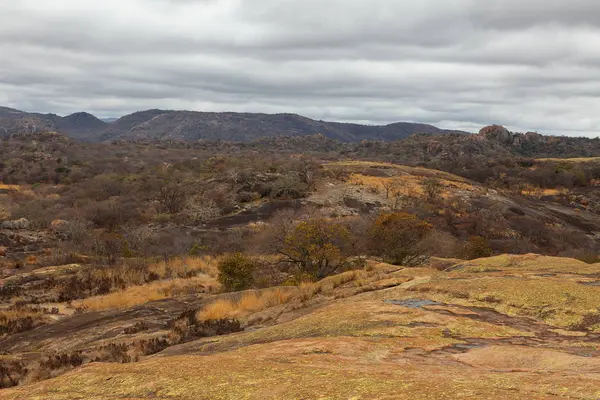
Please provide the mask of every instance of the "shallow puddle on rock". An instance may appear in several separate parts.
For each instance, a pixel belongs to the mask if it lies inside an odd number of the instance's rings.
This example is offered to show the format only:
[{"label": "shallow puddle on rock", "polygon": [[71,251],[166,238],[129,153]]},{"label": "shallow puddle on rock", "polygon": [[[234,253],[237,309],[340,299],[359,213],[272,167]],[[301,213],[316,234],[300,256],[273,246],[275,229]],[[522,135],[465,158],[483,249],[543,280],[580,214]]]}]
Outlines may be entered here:
[{"label": "shallow puddle on rock", "polygon": [[437,302],[429,300],[421,299],[407,299],[403,300],[386,300],[385,303],[395,305],[402,306],[410,308],[422,308],[428,306],[433,306],[442,305],[442,303]]}]

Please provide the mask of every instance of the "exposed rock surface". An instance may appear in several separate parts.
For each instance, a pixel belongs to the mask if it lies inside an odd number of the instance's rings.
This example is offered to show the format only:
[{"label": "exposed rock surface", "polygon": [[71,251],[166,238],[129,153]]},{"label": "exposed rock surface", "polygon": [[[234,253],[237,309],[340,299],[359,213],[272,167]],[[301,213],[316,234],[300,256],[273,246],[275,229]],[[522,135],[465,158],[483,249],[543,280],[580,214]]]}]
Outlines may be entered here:
[{"label": "exposed rock surface", "polygon": [[0,224],[0,227],[4,229],[18,230],[22,230],[29,229],[30,225],[30,223],[27,219],[23,218],[19,218],[21,219],[10,221],[5,221]]}]

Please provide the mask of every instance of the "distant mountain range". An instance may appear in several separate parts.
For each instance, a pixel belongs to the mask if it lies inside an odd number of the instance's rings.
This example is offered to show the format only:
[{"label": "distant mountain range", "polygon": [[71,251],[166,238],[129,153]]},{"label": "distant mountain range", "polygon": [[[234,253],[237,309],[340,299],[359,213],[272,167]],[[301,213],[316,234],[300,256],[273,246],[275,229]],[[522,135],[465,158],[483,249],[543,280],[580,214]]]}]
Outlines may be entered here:
[{"label": "distant mountain range", "polygon": [[155,110],[140,111],[120,118],[102,120],[88,113],[80,112],[63,117],[53,114],[30,113],[0,106],[0,137],[9,137],[15,134],[29,133],[58,132],[77,140],[99,142],[118,139],[135,140],[182,140],[186,141],[209,140],[222,140],[243,142],[265,137],[286,136],[305,136],[319,134],[345,142],[354,142],[364,140],[380,140],[391,141],[405,138],[416,133],[439,135],[449,133],[466,133],[458,131],[444,130],[431,125],[415,123],[400,122],[382,126],[374,126],[313,120],[296,114],[264,114],[260,113],[206,112]]}]

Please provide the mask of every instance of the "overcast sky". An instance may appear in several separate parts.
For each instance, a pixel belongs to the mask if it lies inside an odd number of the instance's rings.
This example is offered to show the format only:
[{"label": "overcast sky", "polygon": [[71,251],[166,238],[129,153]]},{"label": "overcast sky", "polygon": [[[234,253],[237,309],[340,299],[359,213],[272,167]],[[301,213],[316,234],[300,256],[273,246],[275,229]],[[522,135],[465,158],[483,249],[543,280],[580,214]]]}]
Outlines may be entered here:
[{"label": "overcast sky", "polygon": [[293,112],[320,119],[380,124],[396,121],[415,121],[474,131],[487,124],[501,123],[513,130],[597,136],[600,130],[600,2],[596,0],[161,0],[0,0],[0,105],[31,111],[65,114],[84,110],[101,117],[119,116],[138,110],[153,108],[211,111]]}]

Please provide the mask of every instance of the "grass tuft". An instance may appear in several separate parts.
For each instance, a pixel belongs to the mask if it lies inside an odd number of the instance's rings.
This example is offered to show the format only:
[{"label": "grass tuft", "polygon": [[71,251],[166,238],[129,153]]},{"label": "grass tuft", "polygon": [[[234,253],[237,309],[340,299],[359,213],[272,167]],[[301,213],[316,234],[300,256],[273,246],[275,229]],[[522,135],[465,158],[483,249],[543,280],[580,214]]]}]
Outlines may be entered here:
[{"label": "grass tuft", "polygon": [[216,320],[232,318],[238,319],[243,318],[255,313],[290,302],[293,299],[296,292],[295,288],[278,288],[262,291],[264,292],[252,292],[243,294],[238,301],[230,300],[217,300],[204,308],[197,313],[197,319],[201,321]]}]

